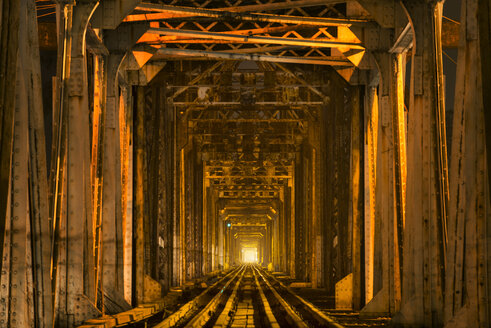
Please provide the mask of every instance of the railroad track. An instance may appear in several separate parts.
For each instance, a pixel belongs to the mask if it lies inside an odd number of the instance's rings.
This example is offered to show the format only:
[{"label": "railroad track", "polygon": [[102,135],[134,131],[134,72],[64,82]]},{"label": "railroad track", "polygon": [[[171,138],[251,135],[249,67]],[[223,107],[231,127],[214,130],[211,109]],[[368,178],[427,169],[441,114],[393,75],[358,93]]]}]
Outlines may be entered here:
[{"label": "railroad track", "polygon": [[243,328],[254,327],[293,327],[297,328],[312,327],[348,328],[363,327],[380,328],[389,327],[389,317],[370,318],[360,317],[359,312],[349,311],[342,311],[333,309],[333,300],[319,290],[298,289],[294,290],[285,285],[282,281],[267,271],[255,265],[244,265],[233,269],[224,275],[213,279],[213,284],[165,318],[161,319],[164,312],[162,306],[156,309],[143,306],[121,314],[88,321],[83,327],[91,328],[100,327],[171,328],[178,327],[239,327]]},{"label": "railroad track", "polygon": [[339,328],[343,327],[287,288],[264,270],[255,265],[244,265],[235,269],[204,291],[197,297],[184,305],[177,311],[153,327],[158,328],[183,327],[189,328],[194,327],[239,327],[243,328],[254,327],[295,327],[299,328],[316,327],[328,327]]}]

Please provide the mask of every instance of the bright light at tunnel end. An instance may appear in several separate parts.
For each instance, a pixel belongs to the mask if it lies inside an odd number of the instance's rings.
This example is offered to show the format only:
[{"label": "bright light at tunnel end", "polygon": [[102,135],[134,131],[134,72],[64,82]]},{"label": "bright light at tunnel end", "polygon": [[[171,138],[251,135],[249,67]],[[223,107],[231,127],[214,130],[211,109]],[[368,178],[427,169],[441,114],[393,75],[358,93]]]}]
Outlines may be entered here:
[{"label": "bright light at tunnel end", "polygon": [[242,258],[244,263],[257,263],[257,249],[255,248],[244,248],[246,249],[242,249]]}]

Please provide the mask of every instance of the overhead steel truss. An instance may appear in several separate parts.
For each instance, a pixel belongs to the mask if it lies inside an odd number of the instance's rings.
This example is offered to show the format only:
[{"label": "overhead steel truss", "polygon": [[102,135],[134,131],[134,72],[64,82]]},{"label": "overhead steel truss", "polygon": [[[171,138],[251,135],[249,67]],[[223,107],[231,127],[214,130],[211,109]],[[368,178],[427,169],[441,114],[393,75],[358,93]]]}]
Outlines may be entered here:
[{"label": "overhead steel truss", "polygon": [[268,62],[299,63],[346,67],[357,66],[360,61],[352,59],[354,52],[359,52],[363,56],[365,45],[351,30],[374,26],[374,22],[369,19],[347,16],[343,10],[336,7],[339,1],[262,1],[258,1],[254,4],[238,5],[228,1],[166,1],[160,4],[144,2],[137,6],[132,14],[126,17],[124,22],[150,22],[151,28],[140,38],[139,43],[151,45],[161,49],[151,52],[152,60],[157,60],[187,57],[189,59],[251,60]]}]

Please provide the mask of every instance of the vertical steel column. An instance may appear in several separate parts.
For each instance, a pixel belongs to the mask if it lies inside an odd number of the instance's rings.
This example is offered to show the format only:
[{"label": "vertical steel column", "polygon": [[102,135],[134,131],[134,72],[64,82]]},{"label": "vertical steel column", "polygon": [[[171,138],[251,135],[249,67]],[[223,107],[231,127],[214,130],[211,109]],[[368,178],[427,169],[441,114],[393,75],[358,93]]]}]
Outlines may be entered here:
[{"label": "vertical steel column", "polygon": [[[491,51],[491,4],[485,0],[478,0],[478,14],[477,12],[479,29],[479,45],[481,56],[481,71],[482,87],[484,91],[482,95],[484,108],[491,108],[491,78],[488,73],[491,72],[491,59],[489,55]],[[486,133],[486,148],[491,150],[491,111],[485,111],[484,117]],[[487,151],[487,168],[488,172],[491,171],[491,152]],[[488,173],[488,183],[491,187],[491,175]],[[488,297],[491,297],[491,288],[489,288],[489,292]],[[467,3],[474,5],[474,1],[468,1]]]},{"label": "vertical steel column", "polygon": [[122,211],[121,166],[120,128],[119,119],[119,89],[117,79],[119,66],[124,54],[110,54],[104,61],[104,73],[106,77],[106,92],[104,118],[104,137],[102,174],[103,178],[102,197],[102,272],[103,290],[119,305],[124,307],[123,294],[123,256]]},{"label": "vertical steel column", "polygon": [[[16,80],[17,66],[17,59],[19,36],[18,37],[19,11],[19,0],[0,0],[0,46],[2,50],[0,52],[0,231],[5,231],[5,227],[7,220],[7,202],[9,191],[9,185],[11,169],[11,158],[13,131],[13,121],[15,101],[15,89],[16,83],[12,82]],[[4,234],[0,232],[0,271],[3,270],[3,260]]]},{"label": "vertical steel column", "polygon": [[135,195],[133,211],[134,237],[134,254],[133,275],[134,279],[133,296],[133,305],[135,305],[143,303],[144,281],[144,265],[145,261],[143,224],[144,216],[144,189],[143,191],[144,162],[145,130],[144,132],[145,100],[145,92],[143,87],[137,87],[137,99],[135,121],[135,150],[134,183],[134,193]]},{"label": "vertical steel column", "polygon": [[307,195],[305,191],[308,180],[308,175],[305,174],[305,168],[304,151],[305,145],[302,145],[300,151],[295,153],[295,169],[294,173],[295,179],[295,193],[293,193],[293,197],[295,200],[295,209],[293,219],[295,229],[294,233],[295,247],[295,263],[294,277],[301,280],[305,279],[306,256],[305,251],[306,237],[305,239],[306,223],[306,203],[305,199]]},{"label": "vertical steel column", "polygon": [[378,101],[377,88],[374,86],[367,86],[365,96],[365,134],[366,138],[365,153],[365,207],[364,238],[364,243],[365,253],[364,257],[365,269],[365,303],[368,304],[378,290],[374,290],[374,255],[375,233],[375,206],[376,166],[378,119]]},{"label": "vertical steel column", "polygon": [[29,162],[30,220],[30,235],[28,232],[27,239],[32,239],[32,267],[28,264],[27,268],[31,268],[33,276],[33,294],[34,302],[30,304],[35,314],[34,322],[40,327],[51,327],[53,314],[52,303],[50,271],[51,242],[48,201],[48,194],[44,116],[42,101],[42,89],[37,20],[35,4],[33,0],[21,1],[26,14],[20,16],[20,30],[23,36],[20,36],[23,46],[19,47],[21,56],[20,60],[24,73],[28,99],[29,133]]},{"label": "vertical steel column", "polygon": [[221,250],[219,242],[219,238],[221,231],[218,226],[219,218],[217,202],[217,191],[213,190],[212,198],[211,202],[213,207],[212,208],[212,216],[213,214],[212,221],[212,252],[213,256],[212,260],[213,264],[213,270],[217,270],[220,267],[221,263],[223,268],[223,263],[220,259]]},{"label": "vertical steel column", "polygon": [[446,237],[446,211],[448,191],[446,175],[447,168],[446,164],[445,123],[443,103],[443,91],[441,59],[441,3],[422,1],[403,1],[401,1],[410,19],[414,32],[414,45],[412,53],[412,64],[410,105],[408,118],[410,135],[408,139],[407,160],[408,164],[407,189],[407,213],[404,231],[404,253],[401,312],[396,320],[411,325],[442,325],[443,319],[445,253]]},{"label": "vertical steel column", "polygon": [[124,298],[128,304],[131,304],[132,298],[132,286],[133,278],[132,274],[133,258],[133,217],[132,213],[133,203],[133,99],[131,86],[125,86],[122,90],[120,102],[120,116],[124,123],[122,134],[123,156],[122,154],[123,164],[123,178],[124,186],[122,191],[123,195],[122,211],[123,215],[123,241],[124,245],[123,268],[123,292]]},{"label": "vertical steel column", "polygon": [[323,135],[323,143],[325,151],[322,152],[323,156],[323,170],[324,175],[323,180],[325,186],[323,199],[324,205],[324,226],[322,231],[324,240],[324,249],[325,249],[323,270],[324,272],[324,285],[329,295],[334,295],[334,288],[336,281],[334,274],[336,249],[335,237],[336,233],[335,225],[337,210],[336,211],[337,202],[335,202],[335,183],[334,166],[337,159],[335,155],[335,127],[334,123],[335,117],[335,108],[331,106],[336,103],[337,98],[334,92],[331,94],[329,88],[331,81],[327,79],[327,84],[322,88],[325,93],[332,95],[330,103],[324,102],[322,109],[322,121],[325,128],[322,129]]},{"label": "vertical steel column", "polygon": [[165,245],[164,252],[164,277],[159,277],[160,280],[165,280],[164,289],[167,290],[172,286],[172,279],[173,273],[172,269],[173,265],[173,245],[174,203],[176,196],[174,191],[175,162],[173,145],[174,127],[174,107],[169,99],[166,90],[165,94],[161,97],[165,112],[163,116],[164,124],[164,151],[162,155],[164,164],[163,168],[163,172],[165,180],[165,186],[163,195],[164,199],[163,208],[164,215],[162,224],[165,225],[165,234],[164,241]]},{"label": "vertical steel column", "polygon": [[372,293],[374,299],[370,303],[364,310],[369,313],[395,313],[400,309],[401,289],[401,260],[402,226],[404,214],[404,205],[405,183],[405,135],[403,85],[402,54],[378,53],[376,57],[379,65],[381,80],[381,92],[378,112],[378,132],[371,131],[371,140],[378,140],[378,145],[371,145],[372,149],[376,149],[376,159],[372,159],[373,170],[377,167],[371,178],[376,187],[375,195],[375,222],[366,222],[370,226],[365,228],[372,231],[365,244],[370,246],[370,252],[365,254],[373,267],[369,279],[374,283],[367,292]]},{"label": "vertical steel column", "polygon": [[276,216],[274,220],[273,231],[273,236],[272,259],[274,271],[279,271],[280,258],[281,254],[281,245],[280,247],[281,240],[280,236],[281,216],[281,211],[282,213],[280,202],[279,200],[272,203],[274,204],[276,211]]},{"label": "vertical steel column", "polygon": [[93,94],[92,134],[91,155],[91,178],[92,190],[93,212],[92,212],[94,236],[94,264],[95,284],[94,293],[96,306],[104,307],[104,298],[99,299],[99,294],[103,295],[101,286],[102,276],[102,238],[101,234],[102,226],[101,222],[102,218],[102,156],[100,156],[103,151],[104,127],[104,119],[103,110],[104,104],[105,86],[103,72],[103,58],[94,55],[93,70],[94,83]]},{"label": "vertical steel column", "polygon": [[[224,224],[223,220],[222,215],[217,215],[217,219],[218,233],[217,238],[218,242],[218,267],[221,269],[226,269],[226,237],[227,239],[226,231],[228,230],[224,230]],[[218,213],[218,208],[217,211]]]},{"label": "vertical steel column", "polygon": [[445,326],[455,327],[464,321],[468,327],[489,327],[491,323],[490,295],[491,277],[490,243],[491,237],[491,208],[488,158],[490,151],[486,138],[486,112],[490,112],[485,101],[490,95],[490,90],[485,81],[489,78],[489,71],[484,70],[490,53],[484,53],[482,48],[489,49],[489,43],[481,43],[489,37],[480,33],[490,33],[484,29],[478,29],[476,15],[481,25],[483,16],[491,17],[491,7],[478,6],[479,0],[467,0],[462,2],[459,48],[457,68],[457,82],[455,92],[455,99],[452,140],[452,155],[450,163],[450,198],[448,210],[448,244],[446,260],[445,285]]},{"label": "vertical steel column", "polygon": [[181,260],[180,256],[181,248],[180,225],[181,216],[180,215],[181,211],[180,196],[180,168],[179,164],[180,154],[178,147],[178,133],[177,129],[178,125],[177,107],[172,106],[173,123],[173,161],[174,165],[173,184],[174,203],[173,204],[173,267],[172,276],[173,286],[180,285],[181,280],[180,276],[181,272],[180,270]]},{"label": "vertical steel column", "polygon": [[[488,210],[490,205],[491,199],[489,195],[491,188],[491,111],[488,109],[491,108],[491,75],[488,73],[491,72],[491,59],[489,55],[491,52],[491,2],[484,0],[479,0],[478,5],[479,37],[479,42],[481,58],[481,75],[483,107],[487,109],[484,113],[486,148],[486,158],[488,182],[487,191],[488,195],[487,198]],[[480,302],[487,305],[487,318],[483,321],[483,325],[491,325],[491,260],[488,258],[491,253],[491,245],[489,241],[491,238],[491,219],[489,219],[489,209],[488,214],[487,225],[482,227],[487,234],[484,238],[488,240],[485,252],[480,254],[481,260],[483,255],[487,254],[487,258],[485,258],[487,269],[481,272],[484,276],[483,284],[487,285],[487,295],[483,296],[487,299]]]},{"label": "vertical steel column", "polygon": [[391,232],[394,237],[394,245],[391,249],[393,256],[394,267],[393,271],[394,287],[394,307],[397,311],[400,307],[403,254],[403,232],[406,213],[406,178],[407,174],[406,167],[406,124],[404,106],[404,76],[405,54],[394,54],[391,59],[391,86],[392,124],[393,131],[394,159],[395,204],[396,214],[395,220],[393,225],[391,224]]},{"label": "vertical steel column", "polygon": [[[17,64],[16,98],[15,103],[12,154],[12,166],[9,184],[10,193],[7,213],[8,217],[5,233],[6,238],[4,252],[2,256],[4,263],[2,268],[0,297],[3,301],[0,305],[0,325],[7,327],[34,327],[32,308],[28,306],[32,301],[32,273],[26,269],[32,265],[29,258],[30,254],[26,236],[29,229],[30,210],[29,205],[28,172],[29,141],[28,136],[28,101],[25,77],[20,59]],[[20,52],[19,57],[24,56]],[[30,276],[29,280],[25,279]]]},{"label": "vertical steel column", "polygon": [[209,180],[205,179],[205,170],[203,169],[201,173],[203,183],[202,184],[202,196],[203,194],[202,203],[202,225],[203,223],[202,232],[202,238],[203,236],[202,245],[202,254],[203,258],[202,271],[203,274],[207,274],[210,270],[209,269],[210,258],[209,253],[210,252],[209,247],[209,202]]},{"label": "vertical steel column", "polygon": [[309,141],[311,145],[309,155],[309,189],[309,212],[307,217],[310,221],[309,238],[311,257],[311,279],[312,287],[316,288],[322,285],[323,279],[322,275],[323,267],[323,261],[322,234],[323,224],[322,220],[323,208],[322,198],[324,185],[320,183],[322,174],[321,170],[322,150],[321,146],[323,133],[321,130],[323,113],[319,113],[320,120],[314,120],[309,122]]},{"label": "vertical steel column", "polygon": [[66,122],[67,134],[66,165],[66,199],[66,216],[60,216],[60,240],[63,240],[59,249],[55,311],[57,325],[66,326],[78,325],[87,319],[99,315],[88,297],[93,290],[94,278],[90,263],[92,256],[92,217],[90,189],[90,158],[89,119],[85,41],[84,37],[87,25],[93,12],[97,6],[98,1],[89,1],[64,6],[64,15],[66,19],[65,61],[67,65],[62,77],[66,87],[63,104],[66,108],[67,114]]},{"label": "vertical steel column", "polygon": [[362,256],[363,234],[363,165],[362,167],[363,159],[363,121],[360,102],[360,87],[355,86],[350,88],[351,122],[351,170],[350,174],[351,186],[351,204],[352,226],[352,261],[353,283],[353,308],[359,311],[364,303],[362,296],[364,289],[363,277],[364,271],[364,264]]},{"label": "vertical steel column", "polygon": [[183,285],[186,280],[187,269],[186,264],[186,250],[187,252],[186,237],[187,234],[186,229],[186,188],[185,159],[185,149],[180,147],[179,152],[179,193],[180,197],[178,199],[180,212],[179,219],[179,236],[180,240],[179,255],[179,269],[180,274],[179,285]]},{"label": "vertical steel column", "polygon": [[[50,266],[50,242],[48,214],[46,159],[40,68],[36,13],[34,1],[30,0],[19,1],[18,13],[19,25],[17,37],[18,41],[18,57],[13,66],[17,71],[13,81],[7,81],[15,85],[15,93],[9,95],[15,106],[13,113],[13,122],[10,126],[12,135],[12,151],[9,155],[9,181],[6,181],[6,186],[9,190],[6,226],[1,231],[2,238],[6,236],[5,248],[1,247],[2,267],[0,277],[0,299],[0,326],[13,327],[52,327],[52,308],[51,283],[49,274]],[[6,108],[4,119],[9,115],[10,108]],[[5,124],[2,128],[5,133],[9,132]]]}]

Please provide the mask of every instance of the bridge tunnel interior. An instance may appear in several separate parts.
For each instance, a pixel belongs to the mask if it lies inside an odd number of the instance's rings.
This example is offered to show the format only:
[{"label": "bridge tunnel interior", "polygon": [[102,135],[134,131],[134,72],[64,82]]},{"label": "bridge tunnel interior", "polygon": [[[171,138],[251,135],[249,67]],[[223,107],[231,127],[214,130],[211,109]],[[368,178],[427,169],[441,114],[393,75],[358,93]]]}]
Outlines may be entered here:
[{"label": "bridge tunnel interior", "polygon": [[[199,63],[179,60],[168,63],[149,85],[136,91],[138,119],[141,105],[143,134],[135,134],[135,146],[150,149],[144,156],[144,169],[141,186],[146,197],[144,206],[152,213],[144,218],[144,224],[155,234],[154,238],[169,239],[181,234],[179,242],[185,245],[185,279],[195,278],[202,274],[201,270],[212,271],[218,268],[227,268],[241,261],[241,244],[250,247],[251,242],[258,250],[258,263],[273,270],[290,273],[300,280],[324,284],[320,266],[324,261],[323,242],[331,244],[333,240],[322,241],[322,229],[332,230],[322,217],[329,210],[314,202],[326,202],[329,192],[337,194],[336,210],[340,212],[340,231],[331,232],[331,237],[347,242],[349,199],[352,133],[357,134],[356,140],[362,139],[361,106],[363,92],[359,86],[350,86],[333,68],[308,65],[291,67],[274,63],[243,61]],[[176,197],[178,219],[185,221],[179,228],[171,226],[173,219],[161,197],[149,196],[161,189],[164,195]],[[152,254],[149,258],[172,264],[170,255]],[[340,140],[331,146],[331,153],[320,151],[335,136]],[[361,157],[353,165],[358,170],[362,169]],[[352,112],[357,112],[357,122],[352,121]],[[198,76],[202,79],[192,86],[188,81],[196,81]],[[214,65],[214,72],[203,76]],[[159,271],[156,277],[169,276]],[[174,175],[166,173],[172,169],[176,170]],[[339,177],[328,173],[339,171]],[[167,135],[175,128],[174,137]],[[175,160],[174,166],[165,160]],[[338,270],[337,277],[344,273]]]},{"label": "bridge tunnel interior", "polygon": [[[123,327],[226,326],[244,326],[415,327],[487,327],[491,320],[491,269],[489,257],[491,234],[490,174],[491,116],[485,109],[491,105],[490,23],[491,6],[480,0],[443,1],[375,0],[94,0],[68,1],[0,0],[0,105],[1,109],[0,188],[0,327]],[[254,312],[254,323],[238,324],[239,308]],[[229,301],[209,295],[227,295]]]}]

